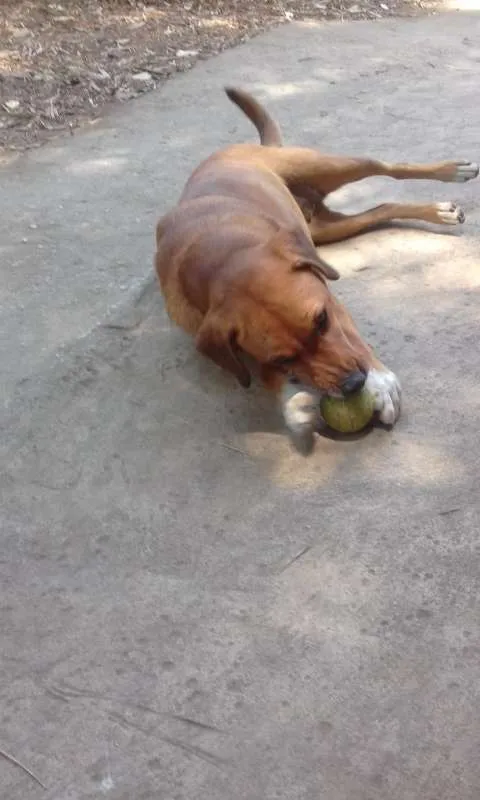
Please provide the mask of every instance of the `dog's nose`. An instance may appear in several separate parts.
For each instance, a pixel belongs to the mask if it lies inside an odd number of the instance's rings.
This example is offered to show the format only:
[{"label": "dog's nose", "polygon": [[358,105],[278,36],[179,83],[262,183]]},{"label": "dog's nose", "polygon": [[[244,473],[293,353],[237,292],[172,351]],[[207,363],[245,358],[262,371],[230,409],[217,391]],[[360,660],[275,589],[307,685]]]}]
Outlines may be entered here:
[{"label": "dog's nose", "polygon": [[356,371],[348,375],[341,385],[341,389],[344,395],[349,395],[362,389],[364,385],[366,380],[366,374],[360,371]]}]

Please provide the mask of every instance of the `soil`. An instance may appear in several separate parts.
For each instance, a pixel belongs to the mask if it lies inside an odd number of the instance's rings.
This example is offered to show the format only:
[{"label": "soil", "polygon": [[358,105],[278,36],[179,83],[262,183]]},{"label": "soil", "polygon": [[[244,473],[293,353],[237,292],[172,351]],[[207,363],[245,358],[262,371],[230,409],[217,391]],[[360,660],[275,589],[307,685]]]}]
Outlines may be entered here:
[{"label": "soil", "polygon": [[409,16],[434,11],[433,0],[189,0],[183,2],[152,0],[148,4],[135,0],[64,0],[60,3],[43,0],[2,0],[0,11],[0,151],[20,151],[40,146],[57,133],[91,123],[105,112],[107,106],[114,102],[126,102],[138,95],[151,90],[176,73],[190,69],[198,59],[204,59],[274,26],[293,20],[330,20],[375,19],[390,16]]}]

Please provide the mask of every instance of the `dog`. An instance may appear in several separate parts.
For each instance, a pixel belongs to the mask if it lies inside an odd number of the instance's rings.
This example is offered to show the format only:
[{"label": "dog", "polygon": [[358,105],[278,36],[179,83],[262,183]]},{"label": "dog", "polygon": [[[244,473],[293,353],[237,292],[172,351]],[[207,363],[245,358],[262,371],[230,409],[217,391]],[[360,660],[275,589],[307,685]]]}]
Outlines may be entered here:
[{"label": "dog", "polygon": [[415,204],[387,203],[351,216],[329,210],[324,200],[329,194],[343,186],[375,175],[400,179],[424,179],[463,183],[478,176],[478,165],[464,160],[417,165],[323,154],[313,149],[283,146],[280,128],[259,102],[242,90],[226,87],[227,96],[246,114],[259,133],[260,144],[236,144],[215,152],[193,171],[176,206],[157,223],[155,266],[169,317],[195,339],[198,351],[235,376],[244,388],[251,382],[250,362],[257,365],[263,385],[278,395],[286,425],[293,437],[311,441],[318,426],[321,394],[346,396],[365,387],[375,398],[375,413],[382,424],[392,427],[401,411],[401,386],[395,374],[381,363],[363,340],[346,308],[331,292],[328,283],[338,279],[340,274],[317,253],[315,246],[346,239],[381,223],[405,218],[446,225],[464,223],[464,212],[453,203]]}]

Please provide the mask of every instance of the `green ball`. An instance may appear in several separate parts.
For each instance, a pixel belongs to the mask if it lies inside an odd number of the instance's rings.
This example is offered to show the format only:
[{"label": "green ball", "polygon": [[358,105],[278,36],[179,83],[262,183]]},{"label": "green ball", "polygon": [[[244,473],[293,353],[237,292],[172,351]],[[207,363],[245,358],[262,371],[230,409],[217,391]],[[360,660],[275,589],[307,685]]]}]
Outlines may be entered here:
[{"label": "green ball", "polygon": [[320,408],[325,423],[332,429],[341,433],[355,433],[360,431],[366,427],[372,419],[374,412],[374,398],[367,390],[363,389],[360,391],[343,398],[332,397],[327,395],[321,399]]}]

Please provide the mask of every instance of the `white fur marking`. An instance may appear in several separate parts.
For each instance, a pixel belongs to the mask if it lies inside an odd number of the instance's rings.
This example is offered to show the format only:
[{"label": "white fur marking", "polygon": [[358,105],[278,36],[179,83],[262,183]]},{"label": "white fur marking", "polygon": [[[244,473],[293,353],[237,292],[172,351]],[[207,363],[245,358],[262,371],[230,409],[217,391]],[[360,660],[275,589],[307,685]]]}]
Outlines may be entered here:
[{"label": "white fur marking", "polygon": [[440,202],[435,204],[440,223],[454,225],[461,224],[465,221],[465,215],[462,209],[453,203],[447,202]]},{"label": "white fur marking", "polygon": [[365,388],[375,397],[375,409],[378,413],[380,421],[386,425],[393,425],[399,417],[401,408],[401,387],[397,378],[394,373],[387,369],[381,370],[373,369],[368,372]]},{"label": "white fur marking", "polygon": [[479,173],[479,168],[477,164],[473,162],[464,161],[458,163],[454,174],[450,181],[455,182],[463,183],[473,179],[477,177]]},{"label": "white fur marking", "polygon": [[319,397],[314,391],[300,384],[296,384],[286,381],[282,388],[281,397],[282,410],[285,422],[290,432],[296,436],[306,437],[312,435],[317,428],[320,416],[319,407]]}]

